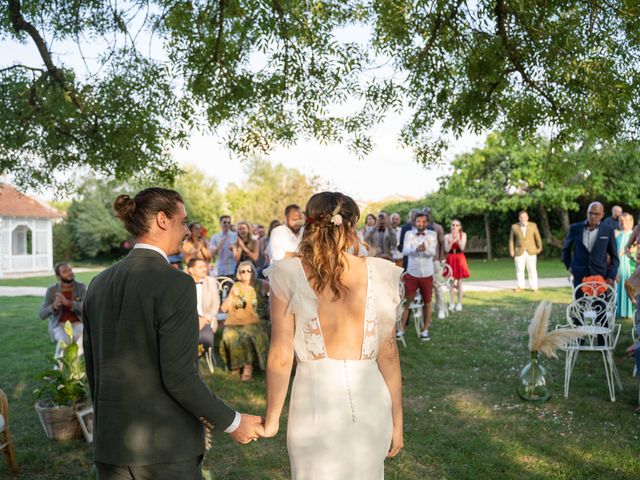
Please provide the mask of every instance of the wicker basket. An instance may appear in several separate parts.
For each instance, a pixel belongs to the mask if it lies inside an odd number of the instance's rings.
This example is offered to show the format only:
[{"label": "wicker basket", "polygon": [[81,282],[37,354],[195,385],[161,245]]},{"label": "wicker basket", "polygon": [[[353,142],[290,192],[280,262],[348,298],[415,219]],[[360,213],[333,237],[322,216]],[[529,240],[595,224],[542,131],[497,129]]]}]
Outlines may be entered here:
[{"label": "wicker basket", "polygon": [[71,407],[67,406],[46,406],[42,404],[45,402],[39,402],[35,404],[35,408],[47,438],[55,440],[67,440],[82,437],[82,431],[77,419],[76,414],[78,406]]}]

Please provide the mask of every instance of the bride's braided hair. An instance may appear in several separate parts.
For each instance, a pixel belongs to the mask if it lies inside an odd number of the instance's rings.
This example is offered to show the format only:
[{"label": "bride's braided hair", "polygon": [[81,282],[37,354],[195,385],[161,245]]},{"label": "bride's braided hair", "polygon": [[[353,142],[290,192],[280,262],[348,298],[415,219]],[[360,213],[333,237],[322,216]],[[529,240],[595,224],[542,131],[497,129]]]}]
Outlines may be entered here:
[{"label": "bride's braided hair", "polygon": [[345,253],[351,253],[357,256],[359,249],[359,241],[357,236],[356,227],[360,214],[359,208],[352,198],[339,192],[322,192],[312,196],[307,203],[305,209],[306,223],[299,249],[303,263],[310,273],[310,282],[316,293],[322,294],[326,288],[330,289],[336,299],[340,298],[347,288],[342,284],[341,279],[345,271]]}]

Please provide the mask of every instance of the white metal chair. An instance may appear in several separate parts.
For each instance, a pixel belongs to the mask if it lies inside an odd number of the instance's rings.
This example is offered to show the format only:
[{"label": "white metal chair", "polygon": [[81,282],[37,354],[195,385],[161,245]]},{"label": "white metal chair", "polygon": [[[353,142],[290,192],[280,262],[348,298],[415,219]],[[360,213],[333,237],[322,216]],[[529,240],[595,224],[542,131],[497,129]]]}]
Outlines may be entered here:
[{"label": "white metal chair", "polygon": [[424,304],[421,295],[420,291],[417,291],[413,301],[409,306],[409,309],[413,317],[415,330],[418,337],[420,337],[424,325],[423,310]]},{"label": "white metal chair", "polygon": [[[223,276],[218,276],[216,279],[218,283],[220,298],[220,305],[226,299],[235,281],[229,277]],[[213,374],[215,368],[218,364],[216,357],[213,351],[213,347],[210,347],[205,351],[204,356],[209,371]],[[226,314],[218,313],[217,318],[219,325],[223,326],[224,319],[226,318]]]},{"label": "white metal chair", "polygon": [[[397,308],[396,315],[396,332],[402,331],[402,317],[404,309],[404,294],[405,290],[404,288],[404,284],[401,279],[399,286],[399,290],[400,298],[402,299]],[[396,340],[401,342],[405,348],[407,347],[406,342],[404,335],[400,336],[401,337],[396,336]]]},{"label": "white metal chair", "polygon": [[615,289],[607,284],[596,282],[588,282],[578,285],[574,290],[572,303],[566,308],[567,325],[558,325],[555,329],[568,328],[578,330],[586,334],[582,339],[571,340],[563,349],[566,353],[565,364],[564,397],[568,398],[570,378],[578,356],[579,352],[598,352],[602,354],[611,401],[615,402],[615,383],[622,391],[622,384],[613,359],[613,352],[616,346],[620,332],[621,326],[615,319],[616,299]]},{"label": "white metal chair", "polygon": [[446,318],[449,314],[449,306],[451,302],[450,293],[450,287],[453,280],[453,271],[450,265],[443,263],[438,275],[435,276],[434,281],[434,287],[440,289],[440,296],[442,303],[442,308]]}]

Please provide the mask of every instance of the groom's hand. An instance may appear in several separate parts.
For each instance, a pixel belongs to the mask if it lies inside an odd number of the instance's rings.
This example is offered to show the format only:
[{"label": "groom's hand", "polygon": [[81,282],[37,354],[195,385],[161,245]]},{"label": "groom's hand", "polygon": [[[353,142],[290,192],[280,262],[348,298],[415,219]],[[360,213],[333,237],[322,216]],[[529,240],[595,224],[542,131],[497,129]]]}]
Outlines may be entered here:
[{"label": "groom's hand", "polygon": [[257,440],[258,436],[255,430],[261,427],[261,417],[248,414],[241,414],[241,419],[240,424],[236,430],[230,433],[231,436],[234,441],[241,444],[247,444],[253,440]]}]

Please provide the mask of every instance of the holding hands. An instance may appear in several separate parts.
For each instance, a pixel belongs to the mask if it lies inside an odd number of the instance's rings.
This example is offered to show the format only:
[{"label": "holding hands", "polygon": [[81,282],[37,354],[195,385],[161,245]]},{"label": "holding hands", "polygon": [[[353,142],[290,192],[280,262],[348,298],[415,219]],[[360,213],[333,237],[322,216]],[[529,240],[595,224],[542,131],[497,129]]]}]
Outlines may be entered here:
[{"label": "holding hands", "polygon": [[237,429],[230,433],[231,436],[234,441],[240,444],[247,444],[258,439],[259,433],[264,430],[262,425],[263,419],[259,416],[247,414],[241,414],[241,419],[240,424]]}]

